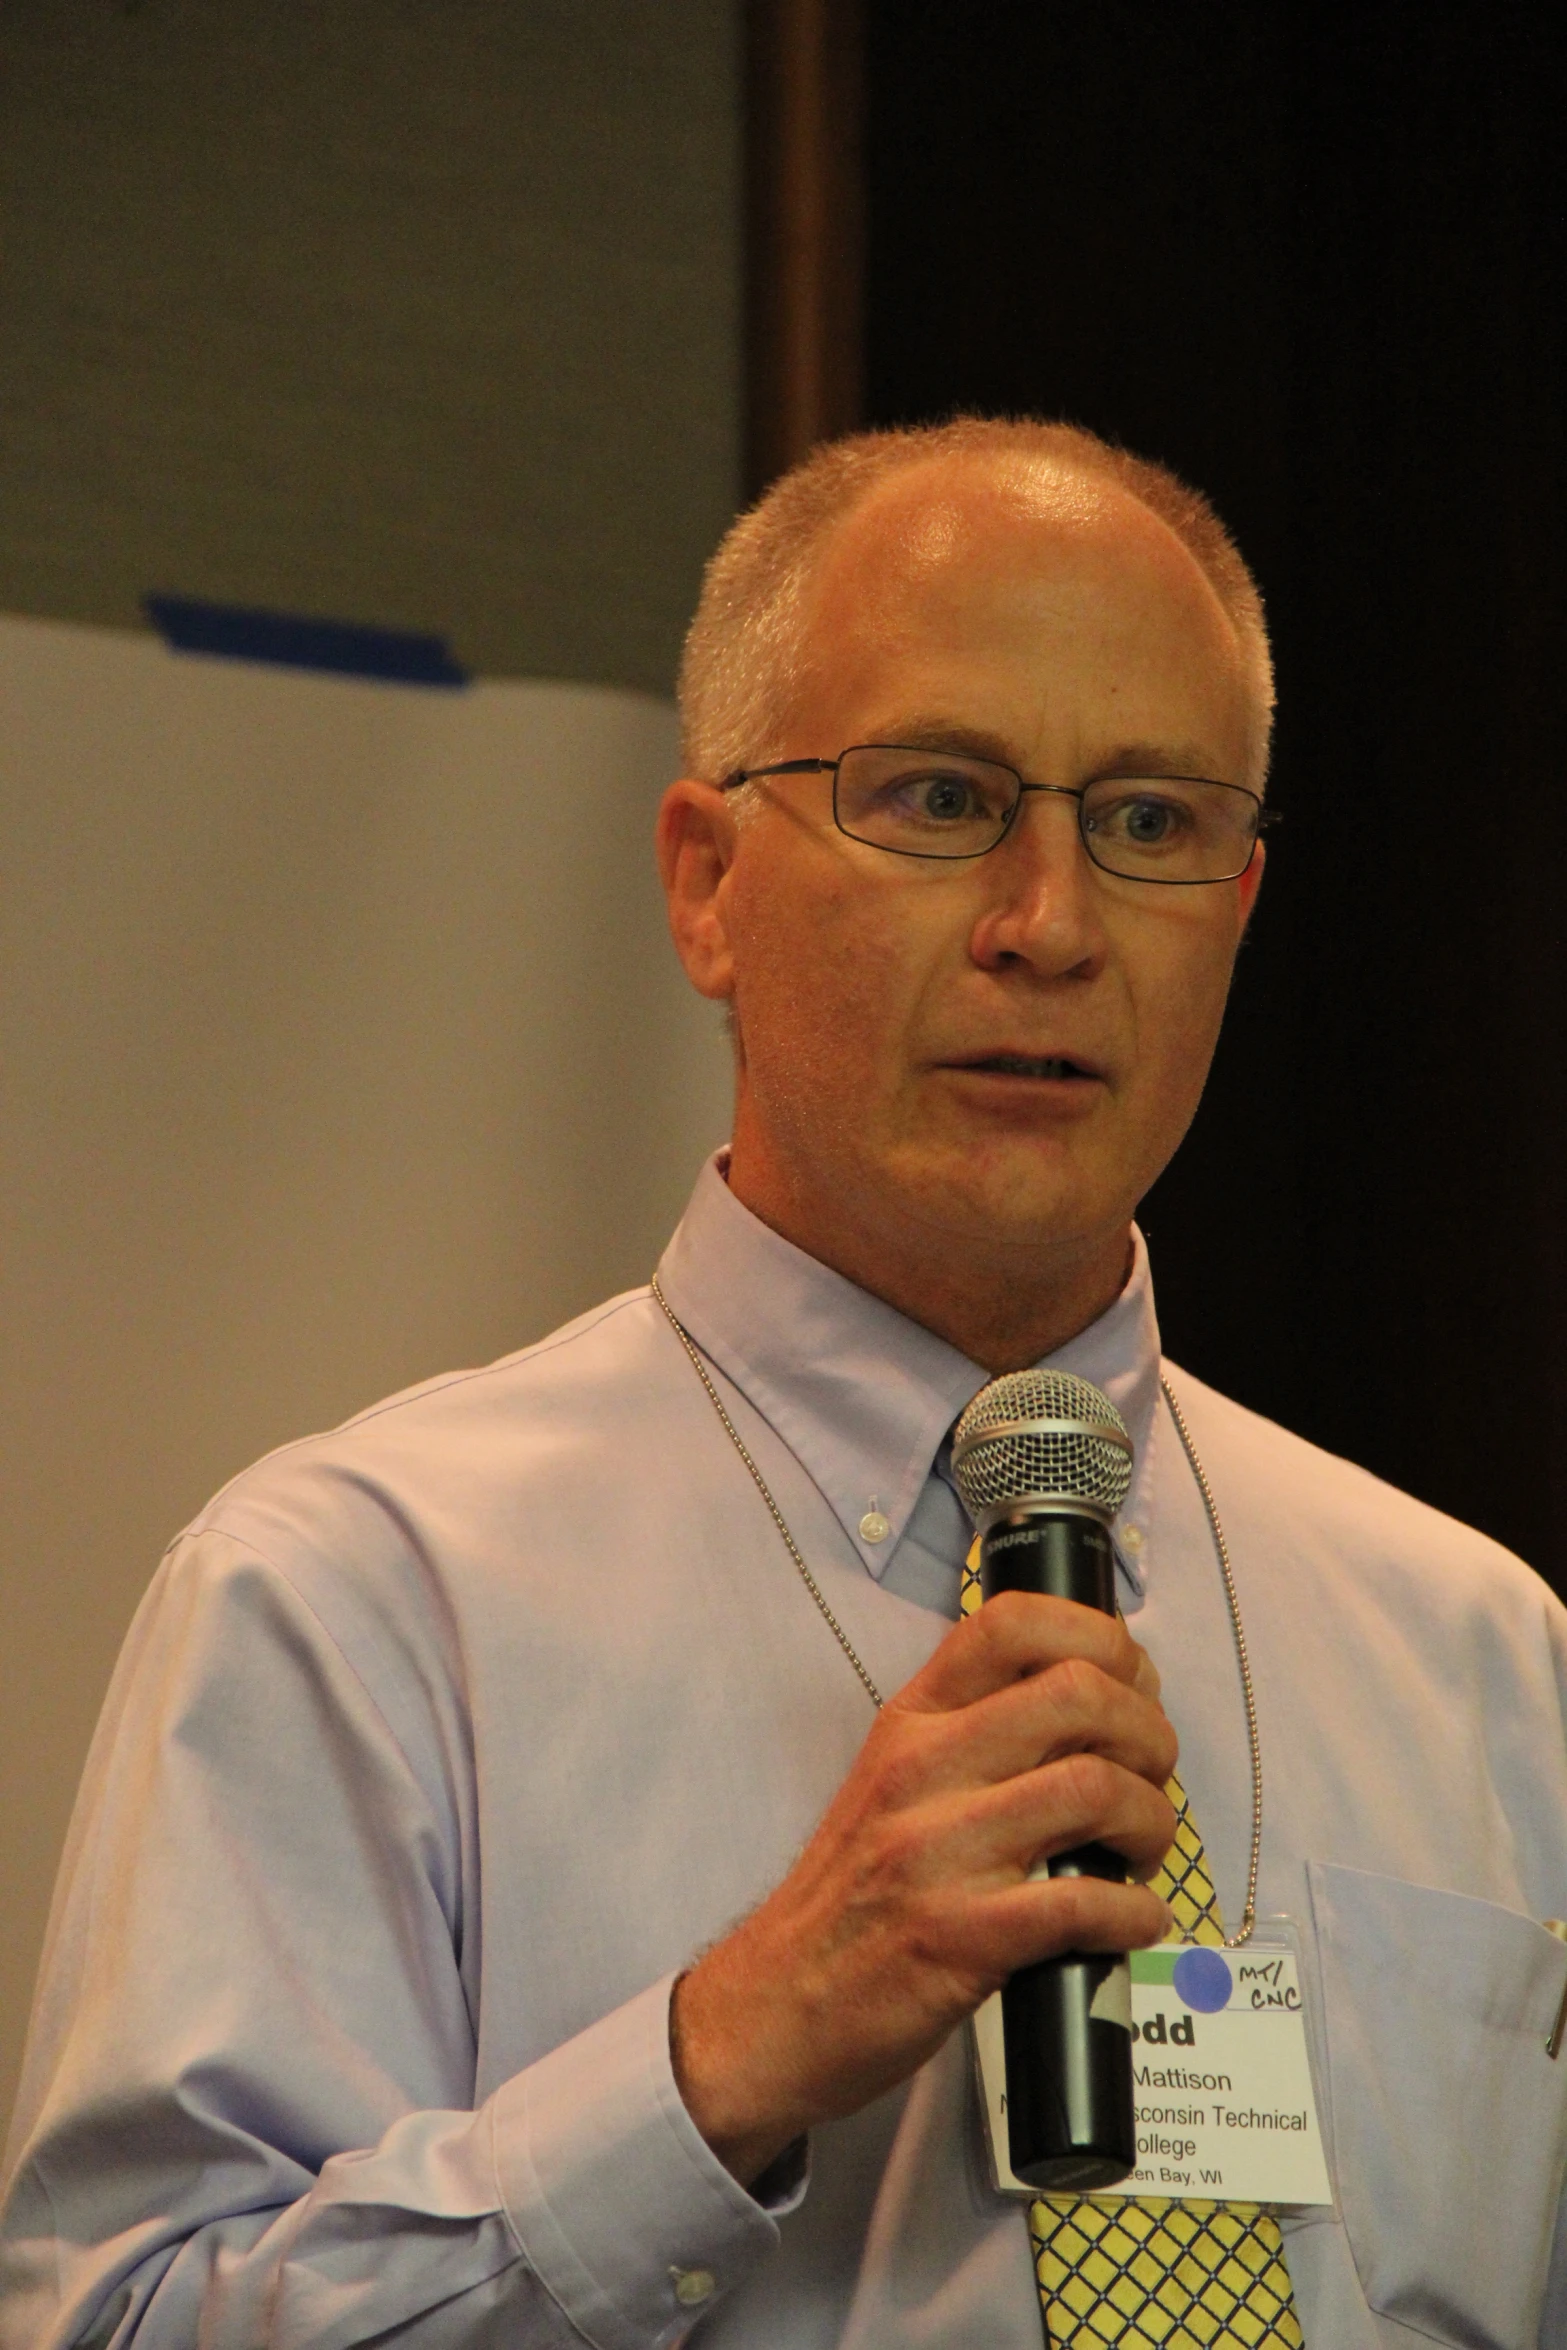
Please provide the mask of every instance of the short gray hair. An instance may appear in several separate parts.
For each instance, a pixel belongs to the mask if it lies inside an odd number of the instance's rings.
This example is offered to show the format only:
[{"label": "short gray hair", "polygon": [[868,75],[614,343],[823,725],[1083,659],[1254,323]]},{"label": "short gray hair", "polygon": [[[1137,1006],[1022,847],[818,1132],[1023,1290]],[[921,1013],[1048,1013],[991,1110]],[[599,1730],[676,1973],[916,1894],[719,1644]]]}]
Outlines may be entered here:
[{"label": "short gray hair", "polygon": [[1259,787],[1266,773],[1274,700],[1273,668],[1262,599],[1253,575],[1209,500],[1160,463],[1134,455],[1079,426],[1036,419],[961,415],[940,424],[862,433],[819,445],[733,524],[707,566],[701,596],[685,644],[678,686],[686,772],[714,783],[772,756],[803,679],[806,591],[830,534],[883,479],[936,457],[1035,458],[1059,470],[1112,482],[1162,520],[1195,558],[1235,630],[1253,714],[1251,780]]}]

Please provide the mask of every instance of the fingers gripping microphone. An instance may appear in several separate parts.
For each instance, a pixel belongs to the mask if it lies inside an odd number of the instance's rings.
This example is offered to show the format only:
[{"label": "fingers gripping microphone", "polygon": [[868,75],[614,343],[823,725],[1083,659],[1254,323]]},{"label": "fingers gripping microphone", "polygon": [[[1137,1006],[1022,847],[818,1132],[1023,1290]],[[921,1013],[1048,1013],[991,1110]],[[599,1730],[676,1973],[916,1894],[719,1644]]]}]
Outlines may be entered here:
[{"label": "fingers gripping microphone", "polygon": [[[1123,1420],[1100,1389],[1066,1373],[1028,1369],[993,1380],[970,1404],[955,1429],[952,1458],[956,1482],[980,1533],[984,1598],[1013,1589],[1059,1597],[1115,1613],[1114,1562],[1108,1528],[1131,1483],[1132,1444]],[[1120,2181],[1136,2166],[1129,1963],[1124,1956],[1069,1954],[1015,1972],[1002,1991],[1010,2165],[1016,2176],[1046,2192],[1086,2192]],[[1126,1882],[1125,1862],[1103,1846],[1090,1844],[1035,1865],[1033,1876],[1082,1876]]]}]

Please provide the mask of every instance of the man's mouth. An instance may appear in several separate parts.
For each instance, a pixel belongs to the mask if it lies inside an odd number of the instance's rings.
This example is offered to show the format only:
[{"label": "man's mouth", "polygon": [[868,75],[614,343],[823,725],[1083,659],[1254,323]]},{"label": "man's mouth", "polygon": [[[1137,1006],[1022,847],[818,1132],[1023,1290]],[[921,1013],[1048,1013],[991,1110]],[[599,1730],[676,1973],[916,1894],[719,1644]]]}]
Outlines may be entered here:
[{"label": "man's mouth", "polygon": [[1065,1055],[1032,1056],[1008,1053],[966,1059],[951,1065],[960,1069],[1020,1079],[1056,1081],[1090,1081],[1098,1077],[1099,1071]]}]

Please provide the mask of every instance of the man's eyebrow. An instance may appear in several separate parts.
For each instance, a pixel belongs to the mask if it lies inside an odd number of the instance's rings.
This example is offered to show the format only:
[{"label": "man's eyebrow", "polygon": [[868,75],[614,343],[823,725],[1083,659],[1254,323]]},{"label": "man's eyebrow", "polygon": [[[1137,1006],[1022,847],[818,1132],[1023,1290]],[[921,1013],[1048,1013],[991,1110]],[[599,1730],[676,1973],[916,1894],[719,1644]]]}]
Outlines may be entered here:
[{"label": "man's eyebrow", "polygon": [[1163,743],[1136,742],[1120,745],[1095,765],[1095,776],[1184,776],[1214,780],[1226,780],[1219,772],[1221,764],[1212,745],[1205,747],[1193,742],[1167,741]]},{"label": "man's eyebrow", "polygon": [[[879,732],[876,741],[931,752],[947,751],[992,760],[1018,770],[1021,764],[1016,746],[998,734],[958,721],[928,715],[898,721]],[[1124,776],[1191,776],[1222,780],[1215,767],[1213,747],[1178,741],[1159,743],[1136,741],[1115,745],[1091,766],[1089,778]]]},{"label": "man's eyebrow", "polygon": [[947,751],[993,760],[1012,766],[1017,764],[1016,748],[1000,736],[957,720],[938,717],[907,718],[897,721],[881,730],[875,739],[879,742],[926,751]]}]

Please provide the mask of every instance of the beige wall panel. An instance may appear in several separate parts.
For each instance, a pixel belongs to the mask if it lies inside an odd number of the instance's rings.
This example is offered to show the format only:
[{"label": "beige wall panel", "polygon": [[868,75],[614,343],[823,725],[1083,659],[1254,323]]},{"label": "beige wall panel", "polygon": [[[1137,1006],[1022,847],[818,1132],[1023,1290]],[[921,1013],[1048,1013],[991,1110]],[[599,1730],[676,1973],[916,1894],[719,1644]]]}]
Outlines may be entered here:
[{"label": "beige wall panel", "polygon": [[0,2114],[7,2110],[50,1882],[90,1727],[125,1624],[168,1538],[212,1489],[257,1453],[435,1371],[508,1351],[648,1272],[706,1151],[728,1131],[728,1059],[717,1013],[689,992],[668,943],[649,850],[653,808],[677,756],[673,712],[643,695],[577,686],[490,682],[453,693],[333,680],[172,654],[145,635],[0,619],[0,806],[7,875],[0,901],[0,1252],[0,1403],[5,1431],[0,1507]]},{"label": "beige wall panel", "polygon": [[446,632],[466,666],[495,674],[566,677],[666,692],[702,562],[730,516],[738,485],[738,0],[123,0],[5,0],[0,19],[0,608],[133,627],[151,590]]}]

